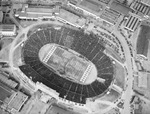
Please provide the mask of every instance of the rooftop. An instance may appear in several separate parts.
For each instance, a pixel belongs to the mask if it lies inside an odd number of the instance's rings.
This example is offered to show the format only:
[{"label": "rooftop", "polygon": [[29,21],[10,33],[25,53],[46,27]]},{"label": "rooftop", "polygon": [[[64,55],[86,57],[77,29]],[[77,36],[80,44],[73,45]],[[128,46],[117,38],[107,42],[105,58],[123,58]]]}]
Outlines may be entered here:
[{"label": "rooftop", "polygon": [[28,96],[20,92],[16,92],[16,93],[14,97],[9,103],[9,105],[8,103],[9,107],[15,109],[17,111],[19,111],[20,110],[22,106],[28,98]]},{"label": "rooftop", "polygon": [[12,90],[8,87],[2,83],[0,81],[0,101],[2,101],[2,102],[7,98],[11,96],[14,92],[13,90]]},{"label": "rooftop", "polygon": [[111,3],[110,8],[121,13],[121,14],[126,15],[133,10],[128,7],[124,5],[114,1],[114,2]]}]

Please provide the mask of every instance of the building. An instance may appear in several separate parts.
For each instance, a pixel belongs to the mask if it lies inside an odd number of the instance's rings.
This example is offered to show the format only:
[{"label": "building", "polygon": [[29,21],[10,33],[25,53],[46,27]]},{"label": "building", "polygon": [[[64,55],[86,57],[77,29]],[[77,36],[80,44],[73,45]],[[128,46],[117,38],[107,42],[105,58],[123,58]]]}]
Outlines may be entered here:
[{"label": "building", "polygon": [[129,16],[126,21],[124,25],[125,29],[132,31],[135,31],[140,24],[141,22],[141,20],[139,16],[132,13],[129,13]]},{"label": "building", "polygon": [[132,9],[128,7],[127,6],[122,4],[115,1],[111,3],[109,7],[114,10],[124,15],[128,15],[130,11],[131,13],[132,11]]},{"label": "building", "polygon": [[50,8],[36,7],[31,7],[27,5],[29,4],[24,4],[21,11],[17,11],[15,14],[15,16],[21,19],[35,19],[36,20],[40,18],[40,19],[47,18],[51,18],[54,12],[56,12],[57,15],[59,12],[59,8],[58,7],[54,8]]},{"label": "building", "polygon": [[78,1],[73,3],[72,0],[70,3],[69,1],[67,5],[71,7],[71,8],[77,10],[75,12],[79,13],[80,14],[85,16],[89,16],[95,18],[95,19],[99,19],[99,16],[103,9],[103,5],[98,1],[94,0],[81,0],[83,1]]},{"label": "building", "polygon": [[76,5],[78,2],[78,0],[68,0],[68,2],[70,2],[72,4]]},{"label": "building", "polygon": [[8,98],[11,97],[15,92],[7,86],[0,82],[0,94],[1,92],[0,97],[0,102],[2,102],[3,103],[7,97]]},{"label": "building", "polygon": [[117,21],[120,16],[120,13],[114,10],[107,8],[109,9],[106,8],[104,12],[100,15],[100,18],[104,20],[113,25],[116,24]]},{"label": "building", "polygon": [[48,15],[52,15],[53,11],[52,9],[44,8],[31,8],[29,7],[25,9],[25,12],[29,14],[39,14]]},{"label": "building", "polygon": [[132,100],[134,101],[131,103],[131,107],[133,111],[134,114],[142,114],[141,100],[140,99],[138,96],[134,96]]},{"label": "building", "polygon": [[108,4],[112,1],[110,0],[98,0],[98,1],[103,3]]},{"label": "building", "polygon": [[15,85],[16,87],[16,83],[13,82],[15,81],[8,80],[7,77],[2,76],[4,75],[0,75],[0,106],[2,109],[8,111],[6,112],[11,112],[12,114],[16,114],[16,112],[20,111],[21,108],[27,100],[28,98],[28,96],[21,92],[16,90],[16,89],[13,88],[15,87],[11,87]]},{"label": "building", "polygon": [[142,71],[143,69],[140,62],[136,62],[136,64],[138,71]]},{"label": "building", "polygon": [[16,92],[11,100],[9,101],[7,105],[8,105],[7,108],[10,109],[12,110],[10,111],[16,112],[20,111],[21,108],[27,100],[28,98],[28,96],[20,92]]},{"label": "building", "polygon": [[64,9],[60,9],[60,13],[56,18],[60,21],[65,22],[63,23],[68,23],[69,24],[77,27],[81,27],[85,25],[86,19],[84,18],[82,18],[75,14],[71,13],[71,12]]},{"label": "building", "polygon": [[0,93],[1,91],[0,97],[1,107],[2,109],[12,113],[12,114],[16,114],[16,112],[20,111],[21,108],[27,100],[28,98],[28,96],[23,93],[22,93],[18,91],[17,92],[9,87],[0,82]]},{"label": "building", "polygon": [[[150,16],[150,6],[149,6],[145,4],[140,1],[135,0],[132,4],[131,7],[134,11],[138,12],[144,15]],[[148,0],[148,1],[149,1],[150,0]]]},{"label": "building", "polygon": [[16,35],[16,29],[17,31],[16,25],[12,24],[1,24],[0,27],[0,34],[2,34],[4,36],[12,36]]},{"label": "building", "polygon": [[96,13],[97,11],[97,13],[101,11],[103,7],[102,5],[97,2],[93,0],[82,0],[79,4],[79,6],[86,10],[88,10]]},{"label": "building", "polygon": [[65,1],[63,0],[12,0],[13,3],[25,3],[36,4],[49,5],[57,3],[61,3]]},{"label": "building", "polygon": [[1,82],[12,88],[15,88],[18,84],[18,83],[10,79],[6,76],[3,76],[5,75],[0,73],[0,82]]},{"label": "building", "polygon": [[149,40],[150,42],[149,38],[150,40],[149,34],[150,30],[150,26],[147,24],[141,24],[140,28],[140,32],[139,33],[137,42],[136,46],[136,50],[137,56],[139,56],[140,59],[147,60],[149,61],[150,59],[150,55],[149,57],[150,51],[150,44]]},{"label": "building", "polygon": [[94,17],[99,16],[101,11],[103,10],[103,5],[97,1],[95,0],[83,0],[76,5],[76,6],[80,8],[84,11],[85,14],[90,15]]}]

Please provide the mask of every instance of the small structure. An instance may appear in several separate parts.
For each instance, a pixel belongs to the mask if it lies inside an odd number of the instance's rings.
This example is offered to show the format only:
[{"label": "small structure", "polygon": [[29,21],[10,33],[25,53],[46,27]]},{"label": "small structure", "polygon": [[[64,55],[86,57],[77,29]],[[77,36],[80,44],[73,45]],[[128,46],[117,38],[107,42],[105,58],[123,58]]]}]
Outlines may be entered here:
[{"label": "small structure", "polygon": [[142,71],[143,69],[140,62],[136,62],[136,64],[138,71]]},{"label": "small structure", "polygon": [[16,26],[17,25],[11,24],[1,24],[0,27],[0,34],[2,34],[4,36],[12,36],[16,35],[16,29],[17,31]]},{"label": "small structure", "polygon": [[[70,24],[77,27],[81,27],[82,29],[82,25],[83,27],[86,21],[83,17],[82,19],[77,15],[72,13],[64,9],[60,9],[60,14],[56,17],[58,20],[63,22],[66,23]],[[82,21],[80,24],[81,19]]]},{"label": "small structure", "polygon": [[150,73],[150,62],[148,61],[142,61],[141,64],[143,68],[145,71],[149,71]]}]

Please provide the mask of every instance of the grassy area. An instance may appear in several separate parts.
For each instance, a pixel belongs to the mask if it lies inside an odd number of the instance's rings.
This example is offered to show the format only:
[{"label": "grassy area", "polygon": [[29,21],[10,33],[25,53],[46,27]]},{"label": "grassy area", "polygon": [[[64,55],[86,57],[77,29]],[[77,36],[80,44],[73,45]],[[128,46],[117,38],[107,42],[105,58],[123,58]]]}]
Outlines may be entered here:
[{"label": "grassy area", "polygon": [[9,61],[9,56],[10,44],[9,46],[5,48],[1,51],[0,52],[0,61],[7,62]]},{"label": "grassy area", "polygon": [[38,21],[28,21],[30,20],[27,21],[21,20],[20,23],[23,27],[26,27],[31,25],[37,22]]},{"label": "grassy area", "polygon": [[0,114],[9,114],[11,113],[7,112],[1,108],[0,109]]},{"label": "grassy area", "polygon": [[143,101],[141,105],[142,105],[142,114],[150,114],[150,109],[149,106],[150,108],[150,103],[148,103]]},{"label": "grassy area", "polygon": [[14,52],[13,57],[13,61],[15,67],[16,65],[16,67],[22,63],[21,60],[21,51],[22,47],[20,45],[19,48],[18,46]]},{"label": "grassy area", "polygon": [[101,100],[103,100],[106,101],[104,100],[108,101],[113,102],[119,98],[120,94],[114,90],[112,89],[111,89],[109,94],[107,94],[104,96],[99,99]]},{"label": "grassy area", "polygon": [[14,39],[9,38],[5,38],[1,40],[0,43],[1,50],[0,51],[0,61],[8,61],[8,59],[9,55],[8,57],[9,53],[10,47],[13,40]]},{"label": "grassy area", "polygon": [[1,40],[0,41],[0,45],[1,49],[5,48],[6,47],[10,44],[12,43],[13,39],[9,38],[5,37],[7,38],[5,38]]},{"label": "grassy area", "polygon": [[114,50],[107,46],[105,52],[106,50],[106,54],[107,53],[120,62],[123,63],[123,61],[120,56],[119,56],[117,52],[114,51]]},{"label": "grassy area", "polygon": [[124,69],[121,65],[116,62],[115,67],[116,65],[115,78],[115,84],[120,87],[123,88],[124,88],[125,82],[125,73]]},{"label": "grassy area", "polygon": [[69,111],[60,107],[56,106],[53,105],[51,109],[50,107],[45,114],[80,114],[78,113]]},{"label": "grassy area", "polygon": [[146,25],[141,25],[141,29],[140,33],[138,37],[136,48],[137,50],[137,54],[142,54],[146,56],[147,56],[148,50],[149,41],[148,41],[150,38],[150,27]]}]

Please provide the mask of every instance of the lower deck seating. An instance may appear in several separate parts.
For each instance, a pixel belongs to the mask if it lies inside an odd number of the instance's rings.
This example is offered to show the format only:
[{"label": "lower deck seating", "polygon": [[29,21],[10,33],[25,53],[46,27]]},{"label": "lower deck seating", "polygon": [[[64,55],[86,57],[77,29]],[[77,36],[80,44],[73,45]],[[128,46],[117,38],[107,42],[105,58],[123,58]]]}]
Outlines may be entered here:
[{"label": "lower deck seating", "polygon": [[[36,43],[37,43],[37,46],[38,44],[41,48],[43,45],[43,44],[41,40],[37,35],[37,33],[33,33],[30,37],[32,37],[33,42]],[[43,40],[43,39],[42,38],[42,40]]]},{"label": "lower deck seating", "polygon": [[48,44],[49,43],[51,42],[51,31],[48,29],[44,29],[43,32],[45,33],[43,33],[45,36]]},{"label": "lower deck seating", "polygon": [[24,52],[23,52],[25,57],[37,57],[38,55],[38,53],[32,50],[24,50]]},{"label": "lower deck seating", "polygon": [[62,88],[60,91],[59,97],[64,98],[64,100],[66,96],[68,91],[67,90]]},{"label": "lower deck seating", "polygon": [[65,46],[65,42],[64,44],[65,38],[66,38],[69,31],[67,28],[62,28],[61,35],[59,39],[59,43],[57,44],[64,46]]},{"label": "lower deck seating", "polygon": [[40,30],[36,32],[37,34],[38,39],[39,38],[43,45],[47,44],[47,40],[43,30]]},{"label": "lower deck seating", "polygon": [[76,92],[76,88],[78,84],[73,82],[69,90],[73,92]]},{"label": "lower deck seating", "polygon": [[97,95],[98,95],[102,94],[104,90],[103,91],[99,85],[99,82],[96,80],[95,82],[91,84],[92,87]]},{"label": "lower deck seating", "polygon": [[36,61],[40,60],[36,57],[24,57],[24,61],[27,63],[34,62],[32,61]]},{"label": "lower deck seating", "polygon": [[90,83],[89,85],[87,85],[88,97],[95,97],[96,95],[95,91],[94,90],[91,85]]}]

